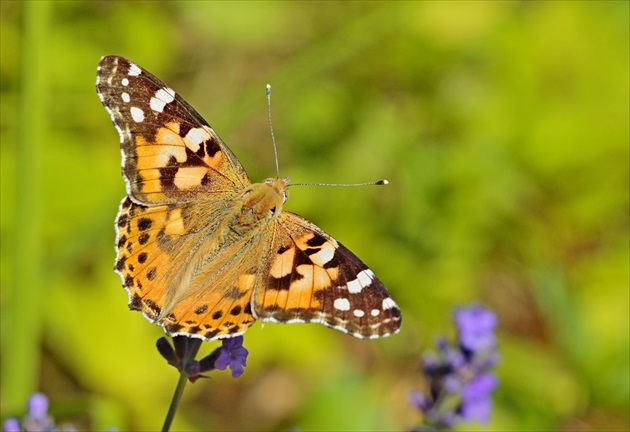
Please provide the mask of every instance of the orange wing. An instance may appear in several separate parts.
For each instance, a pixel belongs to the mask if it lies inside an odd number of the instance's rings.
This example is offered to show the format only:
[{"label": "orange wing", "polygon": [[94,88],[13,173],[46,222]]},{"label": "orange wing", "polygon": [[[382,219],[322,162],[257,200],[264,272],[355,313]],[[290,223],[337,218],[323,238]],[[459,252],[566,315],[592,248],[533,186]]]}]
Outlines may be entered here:
[{"label": "orange wing", "polygon": [[97,76],[97,92],[120,135],[123,162],[122,166],[128,193],[136,202],[146,204],[164,204],[216,198],[237,191],[250,184],[249,178],[237,159],[208,124],[190,105],[159,79],[125,58],[114,56],[106,56],[99,61]]},{"label": "orange wing", "polygon": [[[223,248],[213,241],[212,233],[219,233],[222,229],[220,215],[223,211],[223,205],[205,206],[200,211],[206,218],[200,217],[198,203],[179,206],[166,205],[151,207],[136,204],[127,197],[122,202],[117,222],[118,254],[115,270],[119,273],[128,292],[130,309],[141,311],[146,318],[161,325],[171,335],[181,334],[210,340],[242,334],[255,321],[250,308],[251,293],[256,277],[258,262],[251,254],[259,256],[263,250],[240,243]],[[253,268],[242,266],[246,262],[253,262]]]},{"label": "orange wing", "polygon": [[398,331],[401,323],[400,310],[381,282],[363,262],[345,247],[309,221],[295,214],[284,211],[281,215],[267,254],[268,262],[254,291],[253,306],[254,315],[263,322],[291,323],[296,322],[317,322],[360,338],[375,338],[387,336]]}]

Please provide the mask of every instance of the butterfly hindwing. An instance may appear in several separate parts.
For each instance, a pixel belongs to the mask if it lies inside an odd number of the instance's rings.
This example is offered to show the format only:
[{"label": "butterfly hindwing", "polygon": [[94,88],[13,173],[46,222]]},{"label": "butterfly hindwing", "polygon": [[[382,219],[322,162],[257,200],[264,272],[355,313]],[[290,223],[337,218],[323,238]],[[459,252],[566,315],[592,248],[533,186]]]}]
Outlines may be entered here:
[{"label": "butterfly hindwing", "polygon": [[100,60],[97,71],[97,92],[120,135],[123,160],[123,174],[127,183],[128,193],[136,202],[147,204],[162,204],[206,199],[239,190],[250,183],[246,173],[234,155],[202,117],[183,99],[159,79],[127,59],[116,56],[106,56]]},{"label": "butterfly hindwing", "polygon": [[[170,335],[182,334],[210,339],[242,334],[254,321],[250,308],[251,294],[257,268],[256,261],[249,255],[256,252],[256,247],[246,247],[240,242],[231,247],[212,247],[211,233],[221,229],[218,225],[204,224],[199,209],[212,220],[219,221],[225,202],[205,203],[200,209],[198,203],[178,205],[146,206],[135,203],[127,197],[122,201],[117,222],[117,258],[115,269],[120,274],[129,296],[129,308],[141,311],[147,319],[162,325]],[[230,260],[252,262],[251,268],[229,265]],[[206,260],[200,259],[200,255],[213,258]],[[198,240],[203,237],[208,237],[206,243]]]},{"label": "butterfly hindwing", "polygon": [[283,210],[280,217],[267,255],[269,259],[260,282],[255,288],[253,308],[258,319],[264,322],[318,322],[360,338],[383,337],[397,332],[400,326],[401,317],[399,308],[380,281],[362,261],[346,248],[315,225],[298,215]]},{"label": "butterfly hindwing", "polygon": [[122,278],[124,288],[128,291],[130,308],[141,311],[150,321],[156,321],[161,315],[166,291],[169,287],[168,280],[173,278],[168,275],[178,269],[170,264],[169,254],[175,250],[178,241],[183,232],[184,226],[180,210],[170,209],[168,205],[149,207],[135,203],[127,196],[121,203],[116,222],[117,242],[117,257],[115,268]]}]

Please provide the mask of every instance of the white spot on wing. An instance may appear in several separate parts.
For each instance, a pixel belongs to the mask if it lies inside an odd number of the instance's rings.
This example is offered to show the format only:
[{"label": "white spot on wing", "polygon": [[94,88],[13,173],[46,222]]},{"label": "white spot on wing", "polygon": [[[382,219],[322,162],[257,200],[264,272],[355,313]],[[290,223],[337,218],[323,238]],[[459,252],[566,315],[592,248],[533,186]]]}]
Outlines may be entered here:
[{"label": "white spot on wing", "polygon": [[374,278],[374,274],[369,268],[360,272],[355,279],[347,283],[347,288],[349,292],[354,294],[362,292],[363,287],[366,287],[370,285],[373,278]]},{"label": "white spot on wing", "polygon": [[317,253],[310,255],[310,258],[314,264],[318,265],[322,267],[333,259],[335,252],[335,247],[331,243],[327,242],[322,244],[320,249]]},{"label": "white spot on wing", "polygon": [[132,117],[135,122],[139,123],[143,121],[144,119],[144,112],[139,108],[135,107],[131,107],[130,111]]},{"label": "white spot on wing", "polygon": [[194,152],[198,151],[201,143],[210,138],[210,134],[203,128],[191,128],[185,138],[186,145]]},{"label": "white spot on wing", "polygon": [[141,74],[141,69],[135,64],[130,62],[130,66],[128,74],[130,76],[137,76]]},{"label": "white spot on wing", "polygon": [[126,78],[123,78],[121,82],[123,86],[128,86],[129,82],[130,81]]},{"label": "white spot on wing", "polygon": [[379,315],[380,314],[380,310],[376,309],[372,309],[371,311],[371,315],[375,317]]},{"label": "white spot on wing", "polygon": [[394,300],[390,297],[383,299],[382,308],[385,310],[393,308],[397,308],[397,305]]},{"label": "white spot on wing", "polygon": [[124,92],[121,95],[122,98],[125,103],[126,101],[126,103],[130,102],[130,97],[128,93]]},{"label": "white spot on wing", "polygon": [[156,93],[155,97],[156,97],[164,101],[164,102],[169,103],[173,101],[175,97],[175,92],[171,89],[167,87],[158,90]]},{"label": "white spot on wing", "polygon": [[346,298],[337,298],[334,302],[334,308],[338,310],[344,311],[348,311],[350,308],[350,304],[348,299]]},{"label": "white spot on wing", "polygon": [[359,317],[361,317],[365,315],[365,313],[364,311],[359,309],[355,309],[353,312],[354,316]]},{"label": "white spot on wing", "polygon": [[363,287],[359,281],[360,280],[354,279],[356,280],[349,281],[347,284],[347,288],[350,293],[357,294],[355,293],[360,293]]},{"label": "white spot on wing", "polygon": [[150,106],[154,111],[158,112],[162,112],[166,104],[172,102],[174,99],[174,92],[169,88],[163,88],[165,89],[160,89],[156,92],[155,96],[151,98],[150,102]]},{"label": "white spot on wing", "polygon": [[162,112],[166,103],[163,101],[154,97],[152,97],[150,101],[150,105],[151,109],[157,112]]},{"label": "white spot on wing", "polygon": [[369,286],[374,277],[374,273],[369,269],[366,269],[361,272],[357,275],[357,279],[360,281],[362,286]]}]

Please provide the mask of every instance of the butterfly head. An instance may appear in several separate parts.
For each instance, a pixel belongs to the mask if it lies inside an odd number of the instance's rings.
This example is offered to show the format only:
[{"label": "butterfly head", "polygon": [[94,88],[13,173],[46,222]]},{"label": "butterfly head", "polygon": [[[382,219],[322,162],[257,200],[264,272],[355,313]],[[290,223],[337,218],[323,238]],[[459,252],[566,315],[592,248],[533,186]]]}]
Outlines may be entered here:
[{"label": "butterfly head", "polygon": [[282,205],[286,202],[288,198],[288,188],[290,181],[289,177],[285,177],[281,178],[270,178],[263,181],[263,184],[267,185],[282,196]]},{"label": "butterfly head", "polygon": [[255,220],[261,221],[268,218],[275,218],[281,213],[283,205],[286,201],[288,197],[288,178],[272,178],[259,183],[252,184],[241,194],[242,208],[244,211],[243,216],[247,215]]}]

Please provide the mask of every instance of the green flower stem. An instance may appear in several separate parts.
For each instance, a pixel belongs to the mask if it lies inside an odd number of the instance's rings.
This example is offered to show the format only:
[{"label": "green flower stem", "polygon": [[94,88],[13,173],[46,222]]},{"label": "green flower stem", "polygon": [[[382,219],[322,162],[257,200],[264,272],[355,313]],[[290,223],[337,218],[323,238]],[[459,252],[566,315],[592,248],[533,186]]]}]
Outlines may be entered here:
[{"label": "green flower stem", "polygon": [[177,385],[165,420],[162,428],[162,432],[168,432],[170,429],[184,391],[188,378],[185,372],[185,366],[190,360],[194,360],[197,354],[202,342],[200,339],[195,339],[193,348],[189,351],[190,355],[183,361],[183,365]]}]

